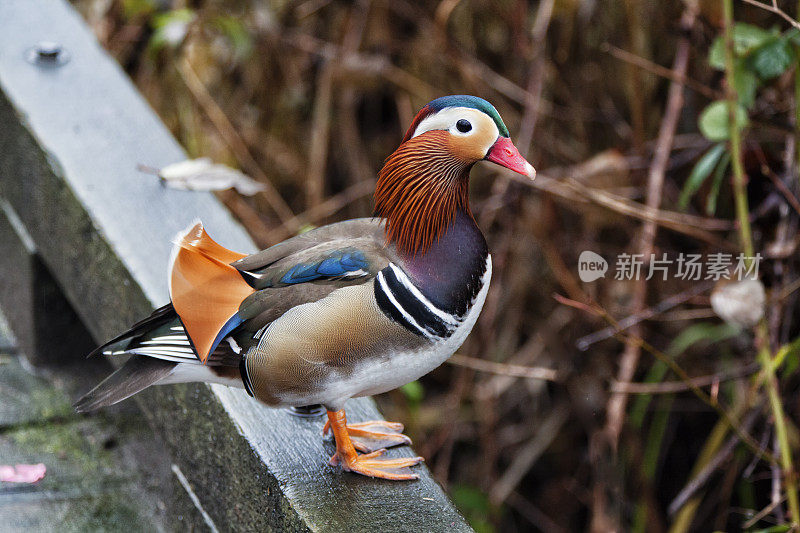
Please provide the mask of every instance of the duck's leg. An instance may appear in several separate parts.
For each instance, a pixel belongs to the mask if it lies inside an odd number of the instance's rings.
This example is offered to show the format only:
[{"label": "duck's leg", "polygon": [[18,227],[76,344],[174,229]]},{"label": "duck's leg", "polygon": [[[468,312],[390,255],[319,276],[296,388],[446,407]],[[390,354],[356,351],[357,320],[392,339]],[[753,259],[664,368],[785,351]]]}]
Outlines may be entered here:
[{"label": "duck's leg", "polygon": [[[365,453],[373,452],[378,450],[395,446],[412,444],[411,439],[406,435],[402,433],[403,429],[403,424],[395,422],[390,422],[382,420],[377,420],[365,422],[345,424],[351,441],[356,450]],[[323,434],[327,435],[331,428],[330,411],[329,418],[323,429]]]},{"label": "duck's leg", "polygon": [[422,461],[422,457],[387,459],[377,458],[385,453],[386,449],[379,449],[371,453],[359,455],[352,440],[347,425],[344,409],[336,411],[327,411],[328,419],[327,425],[333,432],[337,450],[329,462],[333,465],[340,465],[344,470],[359,473],[367,476],[393,480],[409,480],[418,479],[418,475],[412,473],[409,467],[417,464]]}]

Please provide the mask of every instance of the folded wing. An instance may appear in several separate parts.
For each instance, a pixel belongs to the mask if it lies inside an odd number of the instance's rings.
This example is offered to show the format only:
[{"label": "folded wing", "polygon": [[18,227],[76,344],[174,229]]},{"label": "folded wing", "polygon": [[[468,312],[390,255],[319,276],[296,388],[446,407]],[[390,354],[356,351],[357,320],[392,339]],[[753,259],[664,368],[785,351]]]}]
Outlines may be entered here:
[{"label": "folded wing", "polygon": [[388,264],[390,251],[385,247],[382,223],[371,219],[357,219],[316,229],[288,240],[256,254],[247,256],[226,249],[211,239],[199,222],[180,235],[175,246],[170,274],[170,295],[175,309],[200,360],[204,363],[225,338],[246,322],[245,329],[254,331],[262,328],[293,306],[318,300],[337,288],[367,281]]}]

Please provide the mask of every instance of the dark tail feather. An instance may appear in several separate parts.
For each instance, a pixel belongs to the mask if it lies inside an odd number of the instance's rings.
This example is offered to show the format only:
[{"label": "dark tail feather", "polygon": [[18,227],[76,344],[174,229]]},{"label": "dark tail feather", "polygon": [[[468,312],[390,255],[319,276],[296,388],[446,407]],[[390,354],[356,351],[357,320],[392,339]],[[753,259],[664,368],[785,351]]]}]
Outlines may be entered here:
[{"label": "dark tail feather", "polygon": [[77,401],[74,406],[77,412],[87,412],[99,408],[115,404],[129,397],[154,384],[168,375],[177,364],[176,363],[148,357],[132,356],[125,364]]},{"label": "dark tail feather", "polygon": [[100,354],[110,347],[125,340],[135,338],[175,319],[177,315],[171,303],[157,309],[148,317],[134,324],[130,329],[114,338],[92,351],[86,358]]}]

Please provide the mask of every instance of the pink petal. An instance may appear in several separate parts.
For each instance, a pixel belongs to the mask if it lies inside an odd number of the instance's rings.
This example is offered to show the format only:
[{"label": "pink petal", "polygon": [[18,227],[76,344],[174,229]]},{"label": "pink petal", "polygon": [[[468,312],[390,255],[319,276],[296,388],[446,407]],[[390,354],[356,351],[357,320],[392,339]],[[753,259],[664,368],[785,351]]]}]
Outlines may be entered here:
[{"label": "pink petal", "polygon": [[43,463],[29,465],[27,464],[17,464],[16,466],[4,465],[0,465],[0,481],[4,482],[25,483],[34,483],[40,480],[45,476],[46,468]]}]

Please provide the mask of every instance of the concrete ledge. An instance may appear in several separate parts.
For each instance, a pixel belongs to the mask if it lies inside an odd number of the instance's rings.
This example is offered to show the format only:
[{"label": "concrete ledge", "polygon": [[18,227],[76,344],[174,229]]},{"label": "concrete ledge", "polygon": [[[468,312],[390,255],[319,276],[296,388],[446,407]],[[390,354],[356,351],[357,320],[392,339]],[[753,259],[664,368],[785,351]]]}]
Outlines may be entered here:
[{"label": "concrete ledge", "polygon": [[[172,237],[195,218],[201,218],[214,238],[234,250],[254,251],[253,243],[213,195],[170,190],[135,170],[138,163],[159,167],[185,158],[185,154],[116,64],[101,48],[78,16],[65,0],[2,0],[0,8],[0,195],[15,213],[46,268],[96,341],[107,339],[168,300],[165,271]],[[174,460],[210,523],[219,530],[344,531],[457,531],[470,529],[423,466],[420,481],[400,484],[378,481],[339,472],[326,464],[334,446],[321,441],[321,419],[302,419],[265,407],[238,390],[197,385],[154,388],[138,397],[145,413],[169,445]],[[60,65],[38,65],[25,59],[39,40],[61,43],[70,60]],[[357,421],[380,416],[370,399],[349,402],[347,418]],[[392,455],[412,455],[411,449],[391,451]]]}]

